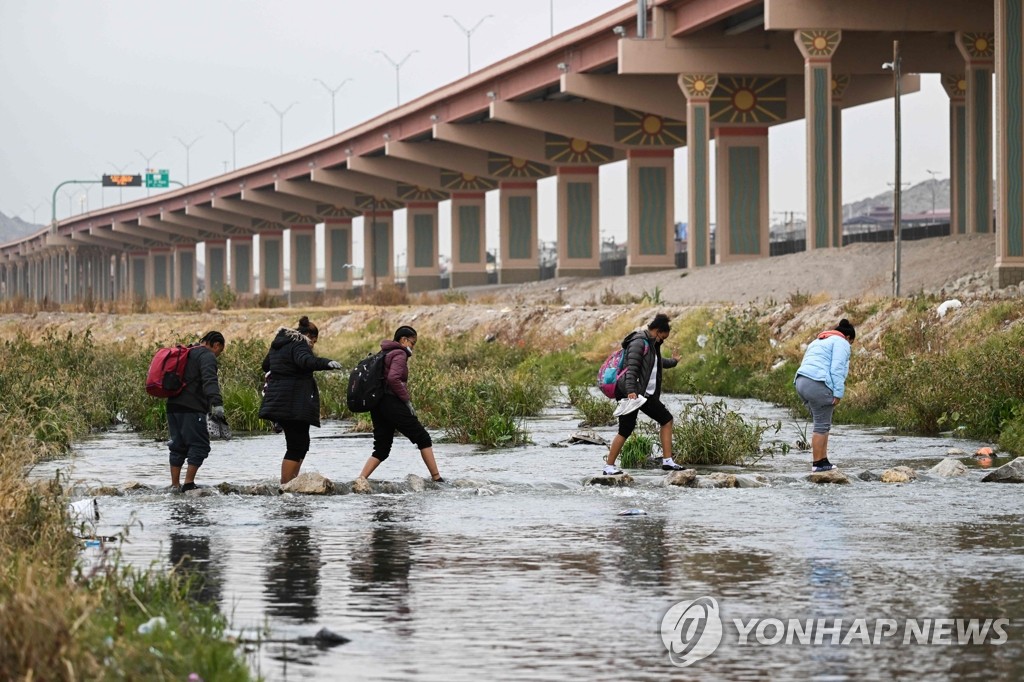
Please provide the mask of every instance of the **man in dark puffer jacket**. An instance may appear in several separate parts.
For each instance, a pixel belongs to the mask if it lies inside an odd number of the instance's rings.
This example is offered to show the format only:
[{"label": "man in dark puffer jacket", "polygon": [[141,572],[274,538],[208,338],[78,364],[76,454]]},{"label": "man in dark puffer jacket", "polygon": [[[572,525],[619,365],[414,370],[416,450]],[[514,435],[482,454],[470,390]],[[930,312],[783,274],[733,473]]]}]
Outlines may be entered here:
[{"label": "man in dark puffer jacket", "polygon": [[189,351],[184,374],[185,389],[178,395],[167,399],[167,414],[169,437],[169,458],[172,487],[178,490],[182,465],[188,461],[184,484],[180,485],[180,491],[185,492],[196,488],[194,481],[197,472],[211,450],[206,416],[208,412],[219,418],[224,419],[223,402],[219,385],[217,359],[225,348],[225,338],[219,331],[210,331]]},{"label": "man in dark puffer jacket", "polygon": [[320,403],[318,387],[313,375],[314,371],[342,369],[337,361],[314,356],[312,349],[318,339],[318,328],[303,315],[296,329],[279,328],[262,365],[264,373],[269,373],[259,415],[263,419],[279,423],[283,429],[286,441],[286,449],[281,468],[281,484],[287,483],[299,475],[301,467],[310,445],[309,425],[320,427]]}]

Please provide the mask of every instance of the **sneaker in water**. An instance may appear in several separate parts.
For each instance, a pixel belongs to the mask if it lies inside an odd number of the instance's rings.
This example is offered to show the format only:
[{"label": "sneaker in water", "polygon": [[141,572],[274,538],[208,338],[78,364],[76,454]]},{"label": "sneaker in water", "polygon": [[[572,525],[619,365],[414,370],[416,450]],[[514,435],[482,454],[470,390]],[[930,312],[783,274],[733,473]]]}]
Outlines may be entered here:
[{"label": "sneaker in water", "polygon": [[834,464],[830,463],[826,463],[822,465],[812,465],[812,473],[814,473],[830,471],[837,468]]},{"label": "sneaker in water", "polygon": [[186,492],[197,489],[197,485],[193,482],[187,482],[181,485],[181,492]]},{"label": "sneaker in water", "polygon": [[431,480],[436,483],[441,484],[446,484],[446,482],[444,478],[440,476],[436,477],[438,478],[432,478]]},{"label": "sneaker in water", "polygon": [[683,470],[686,468],[673,461],[671,459],[668,463],[663,461],[662,468],[663,470],[672,471],[678,471]]},{"label": "sneaker in water", "polygon": [[610,476],[619,475],[624,474],[623,470],[619,469],[618,467],[610,466],[606,466],[603,471],[603,475]]}]

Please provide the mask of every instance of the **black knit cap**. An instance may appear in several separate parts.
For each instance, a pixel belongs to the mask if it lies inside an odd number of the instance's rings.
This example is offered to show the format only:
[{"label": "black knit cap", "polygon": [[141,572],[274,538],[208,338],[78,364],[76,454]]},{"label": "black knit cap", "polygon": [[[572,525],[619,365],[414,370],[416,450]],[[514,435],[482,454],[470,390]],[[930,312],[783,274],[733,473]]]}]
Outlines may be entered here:
[{"label": "black knit cap", "polygon": [[856,336],[856,332],[854,326],[846,318],[842,318],[836,327],[835,330],[841,333],[852,341]]}]

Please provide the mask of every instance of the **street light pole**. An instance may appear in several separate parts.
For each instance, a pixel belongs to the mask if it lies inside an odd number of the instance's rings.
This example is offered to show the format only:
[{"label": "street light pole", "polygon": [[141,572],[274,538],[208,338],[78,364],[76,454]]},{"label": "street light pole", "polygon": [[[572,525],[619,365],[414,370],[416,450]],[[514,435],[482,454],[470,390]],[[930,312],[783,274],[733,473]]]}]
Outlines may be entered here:
[{"label": "street light pole", "polygon": [[203,136],[199,136],[187,143],[181,138],[176,136],[175,139],[186,149],[186,185],[190,184],[190,148]]},{"label": "street light pole", "polygon": [[[139,150],[136,150],[139,155],[145,160],[146,164],[145,170],[151,169],[151,162],[152,158],[159,154],[159,151],[154,153],[147,157],[144,153]],[[150,196],[150,191],[147,186],[147,197]]]},{"label": "street light pole", "polygon": [[[108,164],[116,170],[118,174],[125,174],[125,169],[131,166],[131,163],[120,166],[108,161]],[[123,204],[123,187],[119,187],[119,204]]]},{"label": "street light pole", "polygon": [[894,132],[895,144],[894,167],[894,198],[893,202],[894,218],[894,258],[893,281],[893,296],[897,299],[900,295],[901,261],[901,197],[902,193],[901,178],[901,85],[900,81],[901,73],[901,59],[899,41],[893,40],[893,61],[883,64],[883,68],[891,69],[893,74],[894,94]]},{"label": "street light pole", "polygon": [[554,0],[550,0],[549,6],[550,12],[549,11],[550,21],[550,36],[554,37],[553,36],[554,32]]},{"label": "street light pole", "polygon": [[486,15],[482,18],[471,28],[467,28],[453,16],[447,14],[443,17],[451,19],[466,36],[467,42],[467,74],[472,73],[471,58],[471,42],[472,34],[479,28],[481,24],[489,18],[493,18],[494,15]]},{"label": "street light pole", "polygon": [[401,102],[400,95],[400,77],[399,73],[401,68],[412,55],[418,52],[418,50],[410,51],[401,61],[396,62],[387,54],[380,50],[373,51],[383,56],[395,69],[396,81],[396,106],[399,106]]},{"label": "street light pole", "polygon": [[284,117],[288,112],[297,102],[293,102],[284,109],[280,110],[273,104],[268,101],[263,102],[274,110],[279,117],[280,150],[280,154],[283,154],[283,123]]},{"label": "street light pole", "polygon": [[932,219],[934,220],[936,210],[935,185],[936,181],[936,177],[939,173],[939,171],[927,170],[925,172],[931,175],[931,179],[932,207]]},{"label": "street light pole", "polygon": [[340,83],[337,87],[332,88],[322,80],[318,78],[314,78],[313,80],[319,83],[331,94],[332,112],[332,135],[336,133],[336,120],[335,116],[336,112],[335,105],[335,96],[339,90],[340,91],[343,86],[352,80],[351,78],[347,78]]},{"label": "street light pole", "polygon": [[236,134],[248,121],[244,121],[235,128],[230,127],[223,119],[218,121],[232,134],[232,170],[237,170],[236,143]]}]

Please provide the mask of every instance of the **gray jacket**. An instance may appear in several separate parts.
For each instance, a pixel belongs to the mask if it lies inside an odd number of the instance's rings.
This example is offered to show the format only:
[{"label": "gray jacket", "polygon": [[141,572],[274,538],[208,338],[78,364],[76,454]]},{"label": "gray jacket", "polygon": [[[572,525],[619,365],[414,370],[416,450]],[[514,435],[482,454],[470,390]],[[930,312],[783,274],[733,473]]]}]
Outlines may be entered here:
[{"label": "gray jacket", "polygon": [[216,356],[210,349],[202,345],[191,346],[186,365],[184,377],[186,387],[179,395],[167,399],[167,412],[192,412],[207,413],[214,406],[223,404],[218,378],[218,365]]}]

